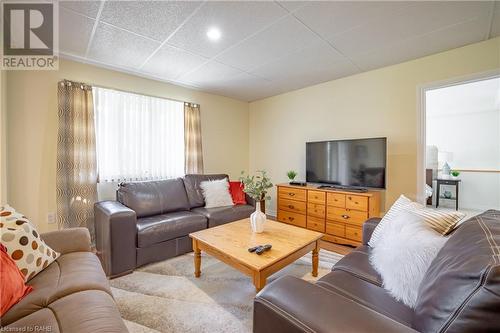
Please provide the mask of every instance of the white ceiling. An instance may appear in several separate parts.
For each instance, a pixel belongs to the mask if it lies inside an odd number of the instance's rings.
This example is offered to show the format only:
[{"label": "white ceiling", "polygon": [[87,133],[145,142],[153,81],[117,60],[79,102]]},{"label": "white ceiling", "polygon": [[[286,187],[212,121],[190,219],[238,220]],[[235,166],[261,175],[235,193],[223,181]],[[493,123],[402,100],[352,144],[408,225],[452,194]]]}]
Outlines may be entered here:
[{"label": "white ceiling", "polygon": [[[492,38],[500,35],[500,1],[442,2],[376,2],[256,1],[252,2],[238,1],[227,2],[205,1],[60,1],[60,50],[63,57],[90,63],[247,101],[252,101],[288,91],[393,64]],[[222,31],[222,38],[215,42],[208,40],[206,33],[209,28],[216,26]]]},{"label": "white ceiling", "polygon": [[459,114],[465,114],[481,112],[496,112],[500,113],[500,78],[489,79],[431,90],[426,92],[426,111],[428,118],[436,117],[449,116]]}]

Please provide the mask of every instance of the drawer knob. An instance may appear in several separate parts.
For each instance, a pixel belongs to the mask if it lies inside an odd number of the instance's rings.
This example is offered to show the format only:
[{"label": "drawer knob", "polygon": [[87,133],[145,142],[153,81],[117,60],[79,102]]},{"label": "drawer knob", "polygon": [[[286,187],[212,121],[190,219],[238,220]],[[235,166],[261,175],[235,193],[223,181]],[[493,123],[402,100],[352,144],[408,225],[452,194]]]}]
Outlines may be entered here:
[{"label": "drawer knob", "polygon": [[343,217],[341,218],[348,219],[349,219],[349,216],[345,214],[341,216]]},{"label": "drawer knob", "polygon": [[352,200],[352,197],[349,196],[348,199],[351,200]]},{"label": "drawer knob", "polygon": [[293,209],[295,207],[292,205],[288,205],[288,208]]},{"label": "drawer knob", "polygon": [[289,220],[292,221],[295,219],[292,217],[288,217]]},{"label": "drawer knob", "polygon": [[289,193],[290,196],[294,196],[296,194],[294,193]]}]

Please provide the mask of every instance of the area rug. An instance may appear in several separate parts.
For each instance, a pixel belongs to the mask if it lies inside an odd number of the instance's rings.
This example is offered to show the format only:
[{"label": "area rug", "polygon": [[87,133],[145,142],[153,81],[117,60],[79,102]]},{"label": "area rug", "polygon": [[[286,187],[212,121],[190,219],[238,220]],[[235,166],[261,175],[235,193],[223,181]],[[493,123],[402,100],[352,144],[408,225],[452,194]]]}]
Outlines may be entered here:
[{"label": "area rug", "polygon": [[[193,277],[193,254],[189,253],[181,256],[145,266],[128,275],[110,281],[116,301],[130,333],[173,332],[213,333],[218,332],[252,332],[253,300],[256,293],[251,279],[238,271],[210,256],[202,254],[202,276],[198,278]],[[306,255],[284,269],[268,278],[267,284],[284,275],[292,275],[312,282],[327,274],[342,255],[321,249],[320,254],[318,278],[311,275],[311,254]]]}]

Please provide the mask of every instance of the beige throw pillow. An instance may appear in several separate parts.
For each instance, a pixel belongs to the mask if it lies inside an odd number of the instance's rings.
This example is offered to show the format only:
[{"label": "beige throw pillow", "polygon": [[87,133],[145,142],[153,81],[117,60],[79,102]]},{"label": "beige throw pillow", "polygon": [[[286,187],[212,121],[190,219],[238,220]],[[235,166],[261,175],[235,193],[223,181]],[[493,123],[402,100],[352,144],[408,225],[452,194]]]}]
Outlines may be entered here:
[{"label": "beige throw pillow", "polygon": [[220,180],[214,180],[204,181],[200,183],[200,187],[202,191],[205,201],[205,208],[212,208],[226,206],[230,206],[234,205],[229,189],[229,184],[228,180],[224,178]]},{"label": "beige throw pillow", "polygon": [[464,218],[466,214],[456,211],[445,211],[433,209],[422,207],[414,210],[413,212],[421,217],[427,225],[435,231],[442,235],[447,235],[457,226],[458,222]]},{"label": "beige throw pillow", "polygon": [[28,281],[58,258],[60,254],[52,249],[41,239],[39,234],[36,229],[27,218],[8,205],[0,207],[0,242],[7,248],[7,252],[24,276],[26,282]]}]

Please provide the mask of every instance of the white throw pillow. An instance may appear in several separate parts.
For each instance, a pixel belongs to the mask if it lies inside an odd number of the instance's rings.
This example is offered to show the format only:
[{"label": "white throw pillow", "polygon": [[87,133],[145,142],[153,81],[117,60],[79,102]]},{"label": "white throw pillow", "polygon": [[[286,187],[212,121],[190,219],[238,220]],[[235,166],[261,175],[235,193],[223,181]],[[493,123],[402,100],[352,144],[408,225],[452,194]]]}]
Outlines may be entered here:
[{"label": "white throw pillow", "polygon": [[384,229],[387,225],[389,223],[408,205],[412,203],[412,201],[403,195],[401,195],[386,213],[378,224],[375,228],[369,241],[368,245],[374,248],[376,247],[382,234]]},{"label": "white throw pillow", "polygon": [[205,201],[205,208],[210,208],[226,206],[233,206],[233,201],[229,189],[229,183],[227,179],[223,179],[219,180],[214,180],[204,181],[200,183],[200,185]]},{"label": "white throw pillow", "polygon": [[36,229],[27,218],[8,205],[0,206],[0,238],[1,242],[7,249],[8,255],[12,258],[23,275],[26,282],[44,269],[58,258],[60,254],[51,248],[41,239],[39,234]]},{"label": "white throw pillow", "polygon": [[372,251],[369,258],[372,265],[381,276],[383,281],[383,286],[396,300],[401,301],[409,307],[414,308],[417,300],[418,290],[423,278],[431,263],[447,240],[447,237],[442,236],[427,225],[422,217],[411,211],[402,209],[384,228],[376,247]]}]

